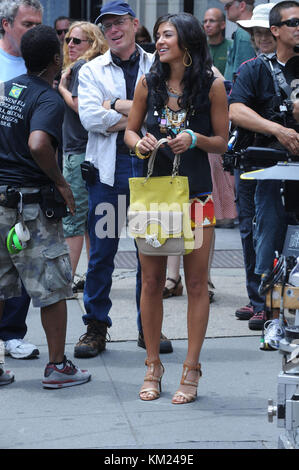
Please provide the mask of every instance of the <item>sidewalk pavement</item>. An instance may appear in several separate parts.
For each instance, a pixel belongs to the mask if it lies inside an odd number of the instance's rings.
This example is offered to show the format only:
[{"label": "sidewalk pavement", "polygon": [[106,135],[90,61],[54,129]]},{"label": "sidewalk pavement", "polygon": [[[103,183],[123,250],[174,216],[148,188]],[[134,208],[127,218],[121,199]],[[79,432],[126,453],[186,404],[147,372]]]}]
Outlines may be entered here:
[{"label": "sidewalk pavement", "polygon": [[[164,301],[163,333],[172,340],[174,352],[160,356],[165,368],[160,399],[150,402],[143,402],[137,397],[145,372],[145,351],[137,346],[136,310],[135,303],[135,271],[125,267],[126,263],[115,269],[111,294],[112,302],[111,316],[113,324],[109,331],[111,338],[106,350],[95,358],[73,360],[82,369],[88,368],[93,378],[88,384],[60,390],[44,390],[41,384],[44,367],[48,360],[46,340],[41,324],[39,310],[31,307],[28,318],[28,332],[25,339],[38,345],[40,352],[40,359],[23,361],[6,358],[6,368],[15,371],[16,381],[12,384],[1,388],[0,449],[125,449],[129,450],[136,449],[276,449],[280,432],[276,425],[276,420],[270,424],[267,419],[267,403],[269,398],[276,400],[278,374],[281,368],[281,357],[277,351],[265,352],[259,350],[260,332],[254,332],[248,329],[247,321],[238,321],[234,314],[236,308],[247,303],[244,269],[240,263],[241,249],[239,230],[235,229],[216,229],[216,242],[214,259],[211,272],[215,290],[215,301],[211,304],[209,324],[201,356],[203,375],[199,383],[198,398],[194,403],[183,405],[171,405],[171,397],[178,387],[187,346],[186,314],[187,300],[185,289],[182,297],[171,298]],[[81,319],[84,309],[81,293],[77,300],[68,300],[68,324],[66,353],[72,361],[74,345],[86,329]],[[133,240],[123,237],[120,242],[119,253],[128,256],[134,251]],[[87,271],[86,253],[83,251],[78,268],[79,275]],[[230,262],[224,259],[226,253]]]}]

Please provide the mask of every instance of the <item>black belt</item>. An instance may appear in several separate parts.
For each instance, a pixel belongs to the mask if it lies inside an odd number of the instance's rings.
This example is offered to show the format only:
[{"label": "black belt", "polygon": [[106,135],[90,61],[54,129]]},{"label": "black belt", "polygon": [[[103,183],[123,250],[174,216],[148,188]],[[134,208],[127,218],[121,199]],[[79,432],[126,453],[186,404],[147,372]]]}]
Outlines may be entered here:
[{"label": "black belt", "polygon": [[[0,191],[0,205],[6,207],[13,208],[17,208],[19,201],[20,203],[21,197],[20,192],[15,188],[7,188],[6,191]],[[41,196],[39,190],[38,192],[22,194],[22,202],[23,204],[27,204],[40,203],[41,201]]]},{"label": "black belt", "polygon": [[38,203],[41,201],[41,197],[40,192],[36,192],[34,193],[30,193],[22,194],[22,198],[23,204],[29,204]]}]

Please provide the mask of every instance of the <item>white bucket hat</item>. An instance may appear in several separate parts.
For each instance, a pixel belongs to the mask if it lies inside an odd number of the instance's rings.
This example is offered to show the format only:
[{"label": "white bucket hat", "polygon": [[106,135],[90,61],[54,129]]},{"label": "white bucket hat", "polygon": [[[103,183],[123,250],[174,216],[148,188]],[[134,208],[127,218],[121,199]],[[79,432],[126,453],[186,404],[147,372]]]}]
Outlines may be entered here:
[{"label": "white bucket hat", "polygon": [[253,10],[253,14],[250,20],[238,20],[237,23],[240,26],[245,29],[250,29],[256,27],[260,27],[269,29],[270,28],[269,21],[269,15],[270,11],[275,5],[275,3],[269,3],[265,4],[261,4],[256,6]]}]

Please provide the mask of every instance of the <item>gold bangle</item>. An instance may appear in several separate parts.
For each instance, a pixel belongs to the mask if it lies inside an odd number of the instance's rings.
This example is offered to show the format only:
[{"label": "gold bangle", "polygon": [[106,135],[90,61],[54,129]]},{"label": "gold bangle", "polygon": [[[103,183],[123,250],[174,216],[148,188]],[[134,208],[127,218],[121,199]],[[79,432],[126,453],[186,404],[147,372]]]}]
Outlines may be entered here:
[{"label": "gold bangle", "polygon": [[141,159],[146,159],[150,157],[151,153],[152,152],[145,153],[147,154],[142,154],[138,149],[138,145],[140,144],[141,140],[142,139],[138,140],[134,147],[134,151],[136,156]]}]

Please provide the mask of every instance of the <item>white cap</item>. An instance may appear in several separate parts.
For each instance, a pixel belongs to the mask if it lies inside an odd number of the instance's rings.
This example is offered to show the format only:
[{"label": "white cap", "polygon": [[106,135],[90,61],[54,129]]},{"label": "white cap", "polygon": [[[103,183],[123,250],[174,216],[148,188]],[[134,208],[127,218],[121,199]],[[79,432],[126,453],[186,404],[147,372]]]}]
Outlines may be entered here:
[{"label": "white cap", "polygon": [[238,20],[237,23],[240,26],[245,29],[250,29],[254,27],[260,27],[269,29],[270,28],[269,21],[269,15],[270,11],[275,5],[275,3],[269,3],[265,4],[261,4],[256,6],[253,10],[253,14],[250,20]]}]

